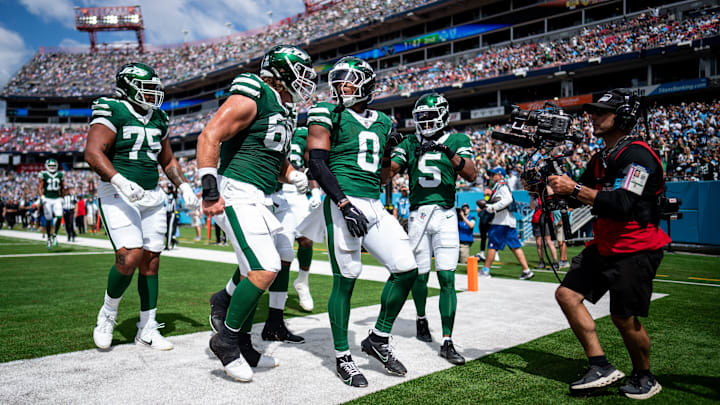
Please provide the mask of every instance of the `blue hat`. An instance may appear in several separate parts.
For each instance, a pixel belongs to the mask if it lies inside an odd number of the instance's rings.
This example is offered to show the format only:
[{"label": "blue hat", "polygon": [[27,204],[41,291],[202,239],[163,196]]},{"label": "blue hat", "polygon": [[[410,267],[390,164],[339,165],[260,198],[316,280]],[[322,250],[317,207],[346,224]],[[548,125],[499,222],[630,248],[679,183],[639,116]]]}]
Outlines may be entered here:
[{"label": "blue hat", "polygon": [[505,170],[500,166],[497,166],[492,169],[489,170],[489,172],[495,174],[499,174],[503,176],[506,176],[507,174]]}]

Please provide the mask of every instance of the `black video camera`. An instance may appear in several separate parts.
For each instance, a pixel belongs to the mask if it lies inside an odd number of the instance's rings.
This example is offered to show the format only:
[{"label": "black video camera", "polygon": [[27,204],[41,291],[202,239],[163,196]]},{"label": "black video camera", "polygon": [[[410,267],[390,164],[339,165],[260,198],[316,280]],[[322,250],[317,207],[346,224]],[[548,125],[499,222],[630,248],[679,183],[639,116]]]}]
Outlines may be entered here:
[{"label": "black video camera", "polygon": [[658,199],[658,203],[660,215],[660,219],[665,220],[675,220],[682,219],[683,215],[681,212],[679,212],[682,202],[680,198],[671,197],[667,197],[663,195]]},{"label": "black video camera", "polygon": [[550,103],[545,103],[545,109],[531,111],[523,110],[514,105],[511,113],[512,125],[509,133],[498,131],[493,131],[491,137],[500,141],[526,148],[554,147],[565,142],[578,143],[582,141],[582,136],[572,130],[572,116],[565,114],[561,108]]}]

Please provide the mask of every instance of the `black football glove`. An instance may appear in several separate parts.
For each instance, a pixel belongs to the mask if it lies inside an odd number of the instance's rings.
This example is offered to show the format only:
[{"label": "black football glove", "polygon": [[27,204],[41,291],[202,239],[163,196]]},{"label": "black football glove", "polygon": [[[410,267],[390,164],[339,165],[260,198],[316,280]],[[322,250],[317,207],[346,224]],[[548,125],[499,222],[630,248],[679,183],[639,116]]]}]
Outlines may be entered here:
[{"label": "black football glove", "polygon": [[388,137],[385,148],[387,149],[391,149],[396,147],[397,146],[405,139],[405,135],[401,133],[397,132],[391,132]]},{"label": "black football glove", "polygon": [[341,208],[342,213],[351,236],[356,237],[361,237],[367,234],[369,222],[362,212],[355,207],[352,203],[349,202]]},{"label": "black football glove", "polygon": [[437,143],[433,141],[429,141],[431,142],[426,142],[422,144],[419,148],[419,154],[421,155],[430,152],[441,152],[446,155],[448,159],[452,159],[455,156],[455,152],[447,146],[441,143]]}]

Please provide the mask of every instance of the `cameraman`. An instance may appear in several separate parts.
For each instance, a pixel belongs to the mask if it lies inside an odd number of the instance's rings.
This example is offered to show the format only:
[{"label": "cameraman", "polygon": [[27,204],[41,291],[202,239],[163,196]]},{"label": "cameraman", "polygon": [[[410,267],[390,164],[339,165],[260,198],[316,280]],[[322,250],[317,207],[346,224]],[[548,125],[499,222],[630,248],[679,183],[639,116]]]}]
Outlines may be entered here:
[{"label": "cameraman", "polygon": [[587,373],[579,380],[570,384],[571,392],[581,392],[609,385],[624,377],[624,373],[614,368],[607,360],[598,338],[594,321],[583,303],[584,298],[595,304],[609,289],[611,319],[621,334],[633,364],[633,372],[626,384],[620,387],[620,393],[634,399],[647,399],[658,393],[662,388],[649,369],[650,340],[646,331],[637,317],[647,317],[652,290],[652,282],[663,255],[661,248],[671,240],[658,226],[659,218],[658,199],[664,190],[663,168],[657,155],[643,140],[631,133],[641,112],[639,99],[619,88],[604,95],[595,103],[587,104],[583,107],[591,116],[595,135],[603,138],[607,146],[592,157],[577,184],[567,176],[549,176],[548,181],[553,191],[560,195],[569,195],[581,203],[592,205],[592,211],[598,217],[593,226],[594,238],[581,253],[572,260],[572,266],[556,293],[557,300],[589,359],[590,367]]}]

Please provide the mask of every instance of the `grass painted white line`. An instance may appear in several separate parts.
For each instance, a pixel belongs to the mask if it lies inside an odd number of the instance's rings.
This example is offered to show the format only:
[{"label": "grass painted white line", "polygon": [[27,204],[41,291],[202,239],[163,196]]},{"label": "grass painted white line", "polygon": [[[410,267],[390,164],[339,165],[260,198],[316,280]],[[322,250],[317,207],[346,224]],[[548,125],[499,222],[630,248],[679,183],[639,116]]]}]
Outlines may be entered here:
[{"label": "grass painted white line", "polygon": [[32,241],[28,241],[24,243],[0,243],[0,246],[15,246],[19,245],[23,246],[32,245],[38,245],[43,244],[40,242]]},{"label": "grass painted white line", "polygon": [[[691,285],[705,286],[720,287],[720,284],[706,283],[691,282],[674,280],[657,279],[657,278],[652,281],[657,282],[674,283],[678,284]],[[535,272],[539,272],[552,273],[552,270],[547,270],[533,269],[531,270]],[[568,272],[562,271],[558,271],[557,274],[565,274]]]},{"label": "grass painted white line", "polygon": [[111,251],[103,251],[99,252],[93,251],[89,251],[87,252],[68,252],[46,253],[36,253],[20,254],[16,254],[0,255],[0,258],[8,258],[31,257],[55,256],[70,255],[85,255],[108,254],[115,254]]}]

